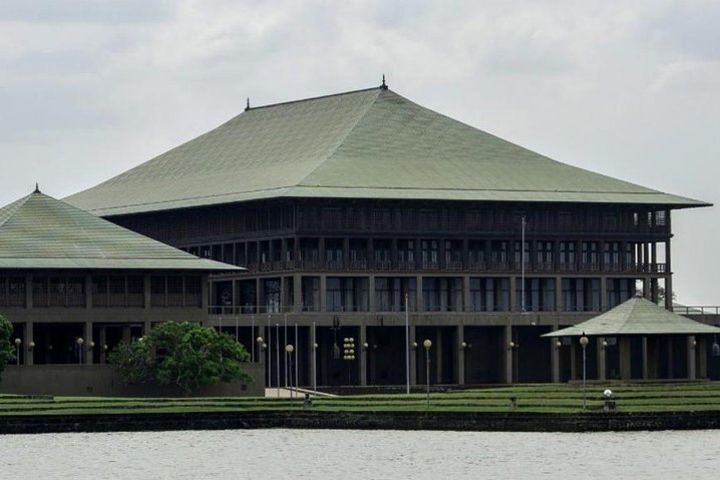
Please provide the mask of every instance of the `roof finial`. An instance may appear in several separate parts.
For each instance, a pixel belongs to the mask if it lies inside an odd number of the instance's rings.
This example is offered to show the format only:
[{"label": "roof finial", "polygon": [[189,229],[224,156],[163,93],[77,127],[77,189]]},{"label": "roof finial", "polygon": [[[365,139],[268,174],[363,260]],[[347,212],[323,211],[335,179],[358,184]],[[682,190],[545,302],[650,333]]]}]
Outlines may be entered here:
[{"label": "roof finial", "polygon": [[39,188],[39,184],[40,183],[36,182],[35,191],[33,192],[37,194],[42,192],[40,190]]},{"label": "roof finial", "polygon": [[250,101],[248,96],[246,100],[246,104],[245,111],[246,111],[250,110],[251,106],[250,108]]},{"label": "roof finial", "polygon": [[382,76],[382,80],[381,89],[386,90],[388,89],[388,87],[386,83],[386,78],[384,73]]}]

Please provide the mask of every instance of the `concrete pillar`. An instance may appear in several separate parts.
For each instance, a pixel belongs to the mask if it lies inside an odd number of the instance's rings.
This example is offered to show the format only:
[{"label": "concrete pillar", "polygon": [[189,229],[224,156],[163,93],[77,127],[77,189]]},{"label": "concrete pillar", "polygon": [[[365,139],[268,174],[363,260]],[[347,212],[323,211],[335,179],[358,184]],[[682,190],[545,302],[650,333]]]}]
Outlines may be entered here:
[{"label": "concrete pillar", "polygon": [[370,274],[368,278],[368,312],[375,312],[375,275]]},{"label": "concrete pillar", "polygon": [[416,279],[416,311],[420,312],[424,311],[423,290],[423,277],[419,275]]},{"label": "concrete pillar", "polygon": [[464,325],[458,325],[457,330],[457,357],[456,361],[457,367],[457,383],[461,385],[465,385],[465,347],[463,347],[464,339]]},{"label": "concrete pillar", "polygon": [[[671,258],[671,241],[668,237],[665,242],[665,288],[665,308],[672,311],[672,281]],[[669,216],[671,212],[667,211],[666,216],[669,223]]]},{"label": "concrete pillar", "polygon": [[317,373],[316,369],[317,367],[317,356],[318,352],[315,346],[317,342],[317,335],[315,322],[309,327],[308,344],[308,351],[309,353],[308,358],[307,373],[308,383],[311,388],[315,388],[315,381]]},{"label": "concrete pillar", "polygon": [[697,367],[697,378],[702,379],[707,379],[708,375],[707,370],[707,340],[704,336],[697,338],[697,344],[696,348],[698,364]]},{"label": "concrete pillar", "polygon": [[504,356],[504,363],[505,383],[509,384],[513,384],[513,367],[514,369],[513,360],[514,348],[510,345],[513,341],[512,330],[512,326],[506,325],[504,328],[504,342],[503,346]]},{"label": "concrete pillar", "polygon": [[555,279],[556,306],[555,310],[559,312],[563,311],[563,302],[562,281],[562,277],[558,276]]},{"label": "concrete pillar", "polygon": [[575,337],[572,337],[570,349],[570,354],[571,370],[570,374],[571,380],[579,380],[578,369],[578,347],[577,342]]},{"label": "concrete pillar", "polygon": [[107,361],[107,352],[105,346],[107,343],[106,331],[106,327],[99,327],[99,336],[98,341],[95,348],[99,348],[99,360],[101,364],[105,364]]},{"label": "concrete pillar", "polygon": [[303,311],[302,310],[303,301],[302,296],[302,276],[296,273],[293,277],[293,310],[298,313]]},{"label": "concrete pillar", "polygon": [[410,355],[410,381],[411,385],[417,385],[417,350],[422,347],[418,346],[413,349],[413,345],[417,342],[416,335],[416,328],[414,325],[410,325],[409,330],[409,339],[411,348]]},{"label": "concrete pillar", "polygon": [[510,311],[519,311],[518,305],[517,294],[517,279],[515,275],[510,277],[509,285],[510,291]]},{"label": "concrete pillar", "polygon": [[669,336],[665,339],[667,343],[667,360],[666,358],[667,364],[667,378],[674,378],[674,364],[673,337]]},{"label": "concrete pillar", "polygon": [[601,292],[600,307],[602,312],[608,310],[608,304],[607,281],[607,277],[604,276],[600,277]]},{"label": "concrete pillar", "polygon": [[367,364],[368,348],[365,347],[365,343],[367,343],[367,335],[366,326],[363,322],[359,327],[359,345],[360,349],[359,362],[359,373],[360,385],[364,386],[367,385]]},{"label": "concrete pillar", "polygon": [[631,380],[631,345],[630,338],[626,336],[618,337],[619,345],[619,357],[620,375],[622,380]]},{"label": "concrete pillar", "polygon": [[122,341],[126,343],[130,343],[131,341],[131,327],[129,326],[123,326],[122,329]]},{"label": "concrete pillar", "polygon": [[597,357],[597,380],[604,381],[607,379],[607,364],[606,360],[607,352],[607,347],[604,345],[605,339],[604,337],[597,337],[596,341],[597,341],[596,347]]},{"label": "concrete pillar", "polygon": [[436,341],[433,346],[435,351],[434,354],[435,359],[436,375],[436,383],[442,383],[443,378],[442,374],[443,366],[443,329],[440,327],[435,327],[436,335]]},{"label": "concrete pillar", "polygon": [[[560,383],[560,347],[557,346],[557,342],[559,342],[561,338],[554,337],[550,338],[551,344],[551,367],[552,383]],[[554,325],[552,328],[554,332],[558,330],[558,325]]]},{"label": "concrete pillar", "polygon": [[696,340],[694,335],[689,335],[687,338],[687,364],[688,380],[695,380],[697,376],[696,373],[696,346]]},{"label": "concrete pillar", "polygon": [[645,335],[642,339],[642,378],[645,380],[649,379],[649,350],[648,339]]},{"label": "concrete pillar", "polygon": [[463,278],[463,310],[467,312],[469,311],[473,311],[475,306],[471,303],[470,284],[470,276],[466,274]]},{"label": "concrete pillar", "polygon": [[647,357],[646,355],[647,363],[647,375],[649,379],[653,379],[658,378],[658,337],[654,336],[646,337],[646,341]]},{"label": "concrete pillar", "polygon": [[[151,288],[151,275],[147,274],[143,276],[143,308],[147,309],[151,308],[151,297],[152,293]],[[203,290],[203,305],[206,306],[207,300],[207,279],[203,279],[206,280],[202,282],[205,287]]]},{"label": "concrete pillar", "polygon": [[322,312],[327,312],[327,276],[323,274],[320,277],[320,305],[318,310]]},{"label": "concrete pillar", "polygon": [[92,346],[93,338],[93,329],[91,320],[84,323],[84,344],[85,354],[84,363],[89,365],[93,364],[93,349],[98,347],[96,346],[98,345]]},{"label": "concrete pillar", "polygon": [[25,365],[34,365],[34,349],[31,345],[34,341],[34,324],[32,320],[28,320],[25,324],[23,344],[25,349]]}]

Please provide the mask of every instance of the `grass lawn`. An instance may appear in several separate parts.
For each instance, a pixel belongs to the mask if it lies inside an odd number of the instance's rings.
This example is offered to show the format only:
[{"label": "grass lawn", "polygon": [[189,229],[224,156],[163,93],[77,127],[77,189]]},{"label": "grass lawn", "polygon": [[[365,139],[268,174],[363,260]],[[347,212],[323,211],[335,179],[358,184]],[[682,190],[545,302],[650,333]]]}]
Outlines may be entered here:
[{"label": "grass lawn", "polygon": [[[431,393],[429,408],[424,394],[385,394],[314,398],[312,409],[316,411],[337,412],[342,411],[365,412],[396,411],[464,412],[510,412],[510,397],[515,397],[517,404],[516,413],[581,413],[583,393],[581,387],[576,385],[545,385],[522,385],[455,391],[444,393]],[[0,397],[0,415],[42,415],[132,413],[228,412],[294,410],[302,410],[302,399],[247,397],[231,398],[115,398],[93,397],[26,397],[6,395]],[[590,385],[587,390],[588,412],[601,412],[603,403],[602,393],[605,388],[612,388],[619,412],[707,411],[720,409],[720,383],[699,383]]]}]

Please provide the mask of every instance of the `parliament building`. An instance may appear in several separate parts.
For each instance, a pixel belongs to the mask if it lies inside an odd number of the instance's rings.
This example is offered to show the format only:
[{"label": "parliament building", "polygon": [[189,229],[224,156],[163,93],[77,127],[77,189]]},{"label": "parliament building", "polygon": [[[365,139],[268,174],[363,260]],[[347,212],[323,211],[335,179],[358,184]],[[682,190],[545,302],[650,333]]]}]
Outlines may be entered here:
[{"label": "parliament building", "polygon": [[[235,336],[252,351],[253,360],[266,365],[266,385],[337,386],[403,385],[406,380],[406,345],[410,348],[409,377],[413,385],[427,382],[424,340],[431,340],[429,378],[432,384],[476,384],[530,382],[564,382],[578,377],[578,349],[568,339],[541,338],[545,334],[583,322],[640,294],[672,309],[672,217],[675,210],[709,206],[704,202],[669,194],[564,164],[413,103],[383,85],[379,87],[271,105],[251,107],[215,129],[103,183],[65,199],[68,203],[120,226],[202,258],[244,268],[238,269],[209,268],[204,300],[191,300],[207,308],[202,321]],[[603,345],[589,344],[590,377],[620,378],[620,367],[612,361],[598,369],[597,348],[618,348],[611,338]],[[668,342],[674,365],[667,377],[686,377],[689,369],[686,341]],[[294,345],[293,354],[286,354],[286,345]]]}]

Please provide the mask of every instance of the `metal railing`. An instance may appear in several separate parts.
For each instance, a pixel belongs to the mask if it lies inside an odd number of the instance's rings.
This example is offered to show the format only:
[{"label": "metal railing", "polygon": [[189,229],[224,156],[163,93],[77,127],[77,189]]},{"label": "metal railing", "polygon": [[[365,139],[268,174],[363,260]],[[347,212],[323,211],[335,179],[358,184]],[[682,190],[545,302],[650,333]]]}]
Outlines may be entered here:
[{"label": "metal railing", "polygon": [[673,306],[673,312],[682,315],[720,315],[720,306]]}]

